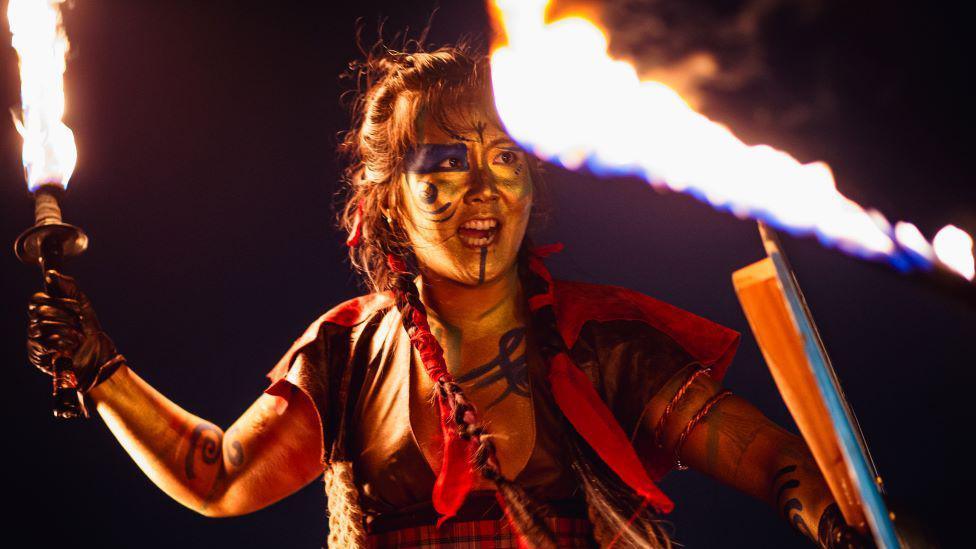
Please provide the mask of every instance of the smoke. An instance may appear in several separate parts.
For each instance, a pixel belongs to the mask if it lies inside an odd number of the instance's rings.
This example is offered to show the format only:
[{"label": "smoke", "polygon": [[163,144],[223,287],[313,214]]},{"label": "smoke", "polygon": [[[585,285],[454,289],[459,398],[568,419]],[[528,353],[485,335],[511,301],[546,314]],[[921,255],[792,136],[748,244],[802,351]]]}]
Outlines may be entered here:
[{"label": "smoke", "polygon": [[[770,71],[766,46],[770,29],[794,26],[809,26],[821,13],[821,0],[729,0],[721,2],[706,2],[702,0],[621,0],[597,4],[575,0],[556,1],[551,14],[582,12],[594,16],[608,29],[612,56],[632,62],[639,70],[642,78],[660,81],[673,88],[696,107],[707,107],[710,98],[716,94],[727,94],[762,85]],[[776,117],[781,122],[792,125],[808,119],[813,109],[810,104],[820,102],[815,98],[805,98],[803,104],[780,108]]]}]

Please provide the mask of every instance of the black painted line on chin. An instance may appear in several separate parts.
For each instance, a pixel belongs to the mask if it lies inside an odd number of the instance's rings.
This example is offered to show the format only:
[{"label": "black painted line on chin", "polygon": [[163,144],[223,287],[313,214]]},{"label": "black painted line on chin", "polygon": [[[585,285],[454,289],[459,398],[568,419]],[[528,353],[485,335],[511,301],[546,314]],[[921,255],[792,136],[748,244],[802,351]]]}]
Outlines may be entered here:
[{"label": "black painted line on chin", "polygon": [[454,202],[448,202],[440,207],[434,210],[424,210],[426,214],[436,215],[440,214],[447,210]]},{"label": "black painted line on chin", "polygon": [[479,285],[483,283],[485,278],[486,263],[487,251],[487,246],[482,246],[480,252],[480,259],[479,276],[478,283]]}]

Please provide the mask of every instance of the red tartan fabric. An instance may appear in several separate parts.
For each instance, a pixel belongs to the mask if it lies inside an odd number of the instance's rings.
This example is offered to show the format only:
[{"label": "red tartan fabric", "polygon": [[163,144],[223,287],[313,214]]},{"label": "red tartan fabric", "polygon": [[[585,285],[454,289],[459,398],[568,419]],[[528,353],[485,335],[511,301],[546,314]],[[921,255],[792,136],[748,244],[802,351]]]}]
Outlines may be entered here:
[{"label": "red tartan fabric", "polygon": [[[419,548],[492,549],[516,549],[518,545],[517,536],[505,518],[496,520],[466,521],[449,521],[439,528],[433,525],[409,528],[370,536],[368,547],[373,548]],[[557,537],[557,546],[561,548],[592,548],[596,547],[592,534],[592,526],[589,521],[577,518],[551,517],[545,520]]]}]

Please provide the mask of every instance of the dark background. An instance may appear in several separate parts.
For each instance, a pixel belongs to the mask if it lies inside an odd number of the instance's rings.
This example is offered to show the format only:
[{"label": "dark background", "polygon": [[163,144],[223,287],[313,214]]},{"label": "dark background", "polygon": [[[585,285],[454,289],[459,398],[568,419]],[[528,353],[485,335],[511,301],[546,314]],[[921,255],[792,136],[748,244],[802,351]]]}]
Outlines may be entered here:
[{"label": "dark background", "polygon": [[[85,228],[93,240],[89,253],[69,266],[96,304],[103,323],[138,373],[184,408],[227,427],[266,385],[263,376],[314,317],[358,291],[334,225],[333,198],[337,188],[336,134],[346,126],[337,76],[356,54],[353,37],[357,16],[373,31],[380,16],[388,16],[388,29],[423,26],[434,3],[362,0],[339,7],[321,3],[148,1],[78,1],[65,17],[72,48],[68,72],[68,121],[78,139],[79,161],[64,208],[67,220]],[[843,192],[895,219],[915,220],[928,236],[949,221],[976,233],[976,197],[971,182],[976,111],[969,81],[973,51],[969,19],[948,4],[829,1],[785,4],[771,11],[756,35],[764,66],[749,85],[709,95],[708,114],[731,124],[748,141],[773,143],[807,161],[823,159],[834,168]],[[891,494],[912,506],[952,546],[968,532],[969,508],[957,506],[972,493],[970,449],[974,360],[969,345],[976,315],[957,301],[888,270],[826,250],[811,240],[787,239],[786,246]],[[47,380],[27,365],[24,348],[26,298],[40,286],[37,272],[0,253],[2,390],[7,524],[32,533],[32,546],[60,547],[82,540],[104,547],[314,547],[322,544],[326,522],[320,481],[260,513],[233,519],[207,519],[186,510],[151,485],[98,420],[70,423],[50,418]],[[539,241],[562,240],[568,248],[552,265],[558,276],[632,287],[742,331],[745,340],[726,384],[782,424],[790,421],[732,292],[730,272],[763,257],[754,224],[721,214],[685,196],[657,194],[633,179],[602,181],[552,168],[549,175],[555,210]],[[677,539],[692,547],[807,547],[767,506],[689,472],[671,475],[663,485],[676,501]],[[19,139],[9,121],[0,126],[0,240],[10,243],[32,220],[32,206],[21,177]],[[481,2],[446,2],[434,20],[432,40],[440,43],[489,28]],[[0,37],[0,107],[19,104],[16,59],[5,28]],[[741,2],[684,2],[707,16],[682,20],[693,36],[704,36]],[[623,2],[627,9],[654,7],[655,2]]]}]

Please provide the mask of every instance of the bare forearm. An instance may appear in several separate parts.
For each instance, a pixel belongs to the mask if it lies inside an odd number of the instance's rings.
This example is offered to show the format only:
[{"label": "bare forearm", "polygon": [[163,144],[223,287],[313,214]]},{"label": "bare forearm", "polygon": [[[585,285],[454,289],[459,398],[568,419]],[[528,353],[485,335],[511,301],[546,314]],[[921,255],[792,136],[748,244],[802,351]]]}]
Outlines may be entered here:
[{"label": "bare forearm", "polygon": [[209,516],[224,516],[248,513],[266,506],[288,495],[320,475],[322,470],[322,430],[318,415],[311,401],[300,391],[296,391],[291,399],[282,399],[263,393],[225,433],[215,425],[185,411],[162,395],[125,366],[90,392],[99,413],[124,448],[150,479],[166,493],[187,507]]},{"label": "bare forearm", "polygon": [[752,445],[748,447],[743,458],[748,464],[744,467],[752,471],[747,475],[755,478],[750,491],[776,508],[792,527],[814,541],[818,540],[818,526],[824,511],[834,500],[816,463],[802,439],[771,424],[766,424]]},{"label": "bare forearm", "polygon": [[812,540],[817,541],[824,537],[818,530],[823,514],[827,507],[835,502],[820,471],[806,447],[801,441],[797,441],[802,449],[802,454],[793,459],[786,455],[780,455],[779,467],[775,468],[771,478],[772,494],[767,500],[775,506],[792,526]]},{"label": "bare forearm", "polygon": [[[817,465],[802,439],[775,425],[747,401],[733,395],[718,399],[696,425],[691,420],[721,389],[715,382],[704,376],[698,376],[675,403],[661,434],[665,448],[675,448],[683,431],[691,429],[679,451],[682,461],[724,483],[773,505],[792,526],[817,543],[820,518],[833,499]],[[678,390],[692,378],[688,373],[681,374],[652,401],[648,419],[656,422]]]},{"label": "bare forearm", "polygon": [[[714,477],[774,506],[793,527],[813,540],[817,540],[817,526],[822,512],[833,500],[820,471],[805,444],[800,438],[780,428],[768,420],[748,402],[733,397],[715,408],[701,427],[695,440],[689,440],[689,460],[693,466]],[[705,452],[694,452],[700,443],[704,448]]]},{"label": "bare forearm", "polygon": [[[182,504],[201,513],[209,514],[208,506],[214,498],[218,479],[223,473],[225,451],[223,447],[224,433],[219,427],[187,412],[161,394],[124,366],[108,380],[94,389],[90,394],[96,404],[96,409],[114,435],[144,473],[166,493]],[[228,452],[230,459],[235,459],[232,446]]]}]

